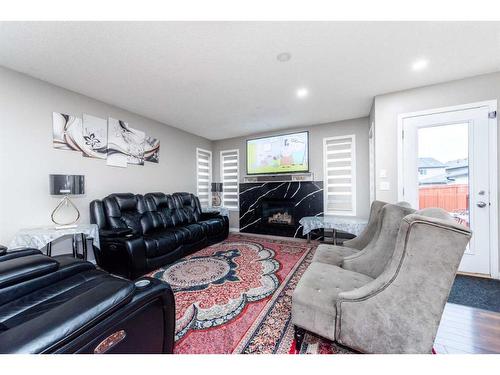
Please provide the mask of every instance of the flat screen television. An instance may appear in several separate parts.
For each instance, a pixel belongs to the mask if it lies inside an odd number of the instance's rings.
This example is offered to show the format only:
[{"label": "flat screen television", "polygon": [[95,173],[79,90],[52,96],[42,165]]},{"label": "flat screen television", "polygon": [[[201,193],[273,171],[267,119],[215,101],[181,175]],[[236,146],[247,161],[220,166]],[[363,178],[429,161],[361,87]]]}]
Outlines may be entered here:
[{"label": "flat screen television", "polygon": [[309,172],[309,166],[308,143],[309,133],[306,131],[294,133],[253,139],[247,140],[247,175],[268,174],[291,173]]}]

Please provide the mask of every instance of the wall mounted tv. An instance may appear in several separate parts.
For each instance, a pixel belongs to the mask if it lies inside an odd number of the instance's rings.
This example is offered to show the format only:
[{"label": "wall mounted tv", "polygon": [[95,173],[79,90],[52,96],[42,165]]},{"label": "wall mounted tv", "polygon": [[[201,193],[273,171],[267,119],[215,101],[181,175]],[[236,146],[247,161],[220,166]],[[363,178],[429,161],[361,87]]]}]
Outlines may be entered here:
[{"label": "wall mounted tv", "polygon": [[293,173],[308,172],[309,168],[308,141],[309,133],[306,131],[296,133],[273,136],[247,140],[247,175],[266,174]]}]

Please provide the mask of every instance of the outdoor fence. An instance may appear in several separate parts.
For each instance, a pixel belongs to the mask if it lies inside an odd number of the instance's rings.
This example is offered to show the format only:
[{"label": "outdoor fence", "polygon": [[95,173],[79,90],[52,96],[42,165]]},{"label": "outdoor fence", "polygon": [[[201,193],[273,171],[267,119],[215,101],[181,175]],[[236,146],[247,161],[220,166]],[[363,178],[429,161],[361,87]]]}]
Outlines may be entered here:
[{"label": "outdoor fence", "polygon": [[469,191],[468,184],[459,184],[455,185],[439,185],[419,186],[419,208],[421,209],[431,207],[439,207],[453,214],[459,222],[468,225],[469,201]]}]

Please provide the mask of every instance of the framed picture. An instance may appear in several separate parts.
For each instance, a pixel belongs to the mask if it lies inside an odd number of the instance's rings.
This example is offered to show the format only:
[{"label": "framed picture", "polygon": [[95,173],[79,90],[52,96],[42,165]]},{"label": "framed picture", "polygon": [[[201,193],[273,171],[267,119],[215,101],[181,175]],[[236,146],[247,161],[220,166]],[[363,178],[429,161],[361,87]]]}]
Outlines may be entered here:
[{"label": "framed picture", "polygon": [[160,143],[159,139],[150,136],[146,136],[145,143],[144,156],[144,160],[148,162],[157,163],[159,163],[159,159]]},{"label": "framed picture", "polygon": [[128,156],[127,160],[128,164],[144,165],[144,160],[145,140],[146,136],[144,132],[133,128],[128,128],[128,132],[125,134],[128,147]]},{"label": "framed picture", "polygon": [[127,122],[111,117],[107,120],[88,114],[83,114],[83,120],[75,116],[57,112],[53,112],[53,147],[57,149],[80,151],[84,157],[102,159],[106,159],[107,165],[125,168],[128,164],[143,165],[145,161],[159,164],[159,153],[160,143],[159,139],[147,135],[143,131],[130,127]]},{"label": "framed picture", "polygon": [[118,167],[127,167],[128,155],[128,148],[127,135],[129,132],[128,125],[126,122],[112,118],[108,118],[108,134],[107,161],[107,165]]},{"label": "framed picture", "polygon": [[82,150],[83,156],[88,157],[102,159],[107,159],[108,141],[108,124],[106,120],[101,118],[86,114],[83,114],[83,124],[82,131],[83,139]]},{"label": "framed picture", "polygon": [[76,116],[55,112],[53,112],[53,147],[57,149],[78,151],[82,151],[80,145],[83,139],[82,134],[82,120]]}]

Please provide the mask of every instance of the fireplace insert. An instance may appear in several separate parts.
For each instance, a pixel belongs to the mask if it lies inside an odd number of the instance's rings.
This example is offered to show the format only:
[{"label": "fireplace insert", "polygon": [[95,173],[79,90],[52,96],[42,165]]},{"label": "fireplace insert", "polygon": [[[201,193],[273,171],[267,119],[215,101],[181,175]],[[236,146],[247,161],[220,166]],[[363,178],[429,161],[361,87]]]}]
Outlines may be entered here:
[{"label": "fireplace insert", "polygon": [[294,209],[295,204],[294,200],[286,199],[265,199],[262,203],[262,223],[269,225],[289,226],[293,227],[295,226]]}]

